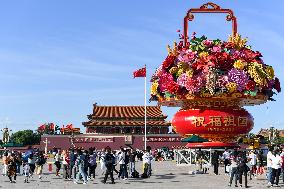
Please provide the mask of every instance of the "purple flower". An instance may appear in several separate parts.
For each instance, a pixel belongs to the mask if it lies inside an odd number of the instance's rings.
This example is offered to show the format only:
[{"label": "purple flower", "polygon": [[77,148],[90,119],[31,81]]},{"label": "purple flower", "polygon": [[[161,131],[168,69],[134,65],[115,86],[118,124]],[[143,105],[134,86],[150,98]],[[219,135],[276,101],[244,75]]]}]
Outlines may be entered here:
[{"label": "purple flower", "polygon": [[241,92],[245,87],[249,79],[249,78],[245,71],[243,70],[239,70],[234,68],[232,69],[228,72],[228,78],[229,82],[233,82],[237,84],[237,90]]}]

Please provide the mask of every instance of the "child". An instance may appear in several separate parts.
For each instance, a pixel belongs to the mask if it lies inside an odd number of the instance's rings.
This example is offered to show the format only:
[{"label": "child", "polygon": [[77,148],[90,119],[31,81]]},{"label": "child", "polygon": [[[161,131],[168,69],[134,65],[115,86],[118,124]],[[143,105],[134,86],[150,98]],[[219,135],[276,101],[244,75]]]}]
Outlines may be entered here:
[{"label": "child", "polygon": [[25,178],[24,182],[27,183],[29,183],[28,179],[30,175],[30,167],[27,161],[24,161],[23,171]]}]

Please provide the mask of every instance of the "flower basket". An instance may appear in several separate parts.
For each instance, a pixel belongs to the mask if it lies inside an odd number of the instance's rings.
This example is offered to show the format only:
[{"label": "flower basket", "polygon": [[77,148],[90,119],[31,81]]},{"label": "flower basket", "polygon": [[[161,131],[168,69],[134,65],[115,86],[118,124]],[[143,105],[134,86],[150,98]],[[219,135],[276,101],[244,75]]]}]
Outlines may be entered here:
[{"label": "flower basket", "polygon": [[[252,49],[247,43],[247,39],[243,39],[237,32],[237,20],[233,13],[230,9],[222,9],[217,5],[213,3],[208,3],[197,9],[190,9],[184,19],[184,29],[183,34],[180,34],[180,43],[174,42],[173,46],[168,46],[168,55],[156,71],[152,77],[151,100],[158,101],[159,105],[170,106],[174,106],[186,108],[202,108],[219,106],[226,107],[238,107],[263,104],[268,100],[273,100],[272,95],[281,91],[279,79],[275,77],[273,68],[263,62],[261,53]],[[219,39],[209,39],[205,36],[197,37],[194,32],[189,40],[188,33],[188,21],[192,21],[194,17],[193,13],[227,13],[227,20],[232,22],[232,34],[226,42]]]}]

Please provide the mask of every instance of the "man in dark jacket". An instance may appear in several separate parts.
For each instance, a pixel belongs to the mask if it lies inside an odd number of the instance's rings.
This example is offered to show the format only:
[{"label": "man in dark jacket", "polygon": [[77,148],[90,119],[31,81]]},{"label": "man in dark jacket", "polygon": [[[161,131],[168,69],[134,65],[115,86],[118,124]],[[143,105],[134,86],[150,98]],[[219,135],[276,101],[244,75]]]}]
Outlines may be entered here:
[{"label": "man in dark jacket", "polygon": [[212,153],[211,164],[213,165],[214,169],[214,174],[217,175],[218,175],[219,160],[219,155],[218,151],[214,151],[213,155]]},{"label": "man in dark jacket", "polygon": [[247,172],[249,171],[249,167],[246,165],[247,161],[247,159],[245,153],[240,153],[238,159],[239,163],[238,164],[238,173],[239,183],[242,188],[242,177],[244,174],[245,182],[245,188],[249,187],[247,185]]},{"label": "man in dark jacket", "polygon": [[111,184],[115,184],[113,176],[113,166],[114,158],[115,158],[111,152],[111,148],[110,147],[106,147],[106,150],[107,154],[105,156],[105,165],[107,169],[105,175],[104,180],[102,182],[105,184],[108,177],[108,175],[110,175],[111,183]]}]

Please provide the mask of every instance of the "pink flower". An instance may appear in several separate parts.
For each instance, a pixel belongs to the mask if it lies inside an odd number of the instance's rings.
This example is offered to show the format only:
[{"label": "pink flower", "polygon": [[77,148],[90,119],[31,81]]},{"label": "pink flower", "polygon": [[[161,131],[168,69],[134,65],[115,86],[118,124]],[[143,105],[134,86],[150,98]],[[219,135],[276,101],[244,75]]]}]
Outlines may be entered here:
[{"label": "pink flower", "polygon": [[221,47],[219,46],[213,46],[211,51],[214,52],[221,52]]},{"label": "pink flower", "polygon": [[188,74],[184,73],[180,75],[177,80],[177,84],[181,86],[185,87],[186,83],[189,78]]},{"label": "pink flower", "polygon": [[159,86],[159,88],[161,92],[167,91],[168,87],[168,85],[172,80],[173,82],[173,76],[171,74],[167,73],[163,73],[160,77],[159,82],[158,80]]},{"label": "pink flower", "polygon": [[197,52],[194,51],[194,52],[190,49],[189,49],[185,51],[181,51],[180,55],[178,56],[178,60],[182,62],[190,62],[196,58]]},{"label": "pink flower", "polygon": [[203,44],[208,47],[213,45],[213,41],[211,40],[205,40],[204,39]]}]

